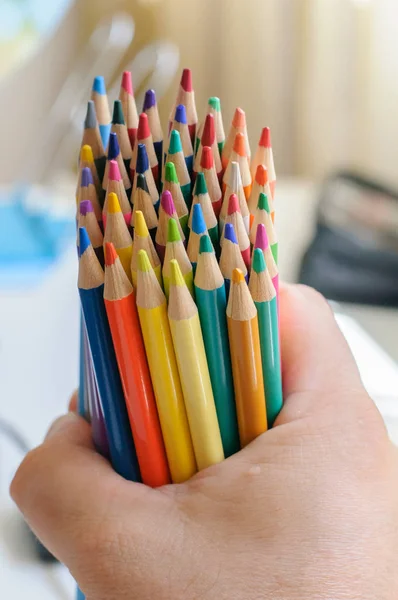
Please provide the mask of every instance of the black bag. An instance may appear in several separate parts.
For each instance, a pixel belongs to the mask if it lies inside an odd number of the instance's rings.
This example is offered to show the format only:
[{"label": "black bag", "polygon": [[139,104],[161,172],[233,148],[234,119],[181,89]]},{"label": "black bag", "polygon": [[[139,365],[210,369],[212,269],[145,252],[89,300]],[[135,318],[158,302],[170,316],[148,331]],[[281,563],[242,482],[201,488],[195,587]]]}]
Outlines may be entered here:
[{"label": "black bag", "polygon": [[382,186],[351,173],[340,173],[328,179],[323,187],[318,212],[317,228],[315,237],[303,258],[299,281],[315,288],[328,298],[336,301],[394,307],[398,307],[398,194]]}]

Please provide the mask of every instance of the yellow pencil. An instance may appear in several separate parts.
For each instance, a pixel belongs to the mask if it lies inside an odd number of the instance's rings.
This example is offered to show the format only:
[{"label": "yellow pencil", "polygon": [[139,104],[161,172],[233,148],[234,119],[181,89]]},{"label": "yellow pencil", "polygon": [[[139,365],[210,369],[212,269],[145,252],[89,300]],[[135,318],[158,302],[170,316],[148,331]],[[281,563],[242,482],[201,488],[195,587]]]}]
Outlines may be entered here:
[{"label": "yellow pencil", "polygon": [[224,459],[224,455],[206,356],[197,308],[186,285],[177,261],[173,259],[170,264],[170,290],[168,315],[178,367],[197,465],[199,470],[220,462]]},{"label": "yellow pencil", "polygon": [[113,243],[125,272],[131,283],[131,263],[133,248],[133,242],[121,210],[118,197],[115,193],[111,192],[108,196],[107,211],[107,216],[104,237],[104,247],[107,242]]},{"label": "yellow pencil", "polygon": [[194,298],[194,284],[192,264],[191,263],[184,245],[182,241],[176,220],[170,217],[168,224],[166,248],[162,272],[163,281],[163,285],[167,299],[169,298],[170,274],[170,263],[172,259],[176,259],[179,265],[186,284],[193,298]]},{"label": "yellow pencil", "polygon": [[131,260],[131,272],[133,285],[136,289],[137,282],[138,254],[140,250],[144,250],[148,256],[153,269],[161,287],[162,285],[161,263],[153,243],[142,211],[136,210],[134,217],[134,239],[133,250]]},{"label": "yellow pencil", "polygon": [[140,322],[162,431],[168,462],[173,483],[181,483],[190,478],[197,470],[195,458],[178,370],[171,335],[167,314],[166,298],[157,280],[148,255],[143,249],[138,252],[137,268],[137,294],[136,298]]}]

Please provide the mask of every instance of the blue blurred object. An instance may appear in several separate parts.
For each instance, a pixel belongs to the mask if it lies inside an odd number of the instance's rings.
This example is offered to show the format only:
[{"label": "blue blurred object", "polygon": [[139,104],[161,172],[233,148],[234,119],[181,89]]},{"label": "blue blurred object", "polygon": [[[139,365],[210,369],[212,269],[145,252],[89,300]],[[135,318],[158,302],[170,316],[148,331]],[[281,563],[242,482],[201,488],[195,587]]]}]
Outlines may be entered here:
[{"label": "blue blurred object", "polygon": [[[71,215],[57,216],[52,210],[36,207],[31,207],[26,201],[29,188],[20,187],[14,189],[5,196],[5,192],[0,192],[0,288],[4,288],[25,286],[37,283],[51,265],[55,262],[67,245],[74,239],[75,231],[75,222]],[[51,208],[51,200],[49,196],[48,204]]]}]

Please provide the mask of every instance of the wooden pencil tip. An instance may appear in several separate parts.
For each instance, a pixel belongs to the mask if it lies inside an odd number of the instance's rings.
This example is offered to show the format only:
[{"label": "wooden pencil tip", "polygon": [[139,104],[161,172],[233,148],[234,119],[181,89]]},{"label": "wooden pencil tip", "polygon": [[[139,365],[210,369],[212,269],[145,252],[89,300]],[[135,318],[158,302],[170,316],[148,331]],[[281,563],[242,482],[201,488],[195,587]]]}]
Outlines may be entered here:
[{"label": "wooden pencil tip", "polygon": [[253,253],[252,266],[253,270],[257,273],[260,273],[266,270],[266,265],[263,251],[259,248],[255,248]]},{"label": "wooden pencil tip", "polygon": [[201,163],[201,168],[206,169],[206,170],[212,168],[214,163],[213,155],[211,147],[207,146],[204,146],[202,150]]},{"label": "wooden pencil tip", "polygon": [[235,137],[233,148],[233,151],[237,153],[240,156],[246,156],[246,150],[245,137],[242,133],[238,132]]},{"label": "wooden pencil tip", "polygon": [[108,194],[107,213],[109,214],[113,214],[121,212],[121,209],[117,194],[113,192],[112,192]]},{"label": "wooden pencil tip", "polygon": [[84,145],[81,150],[81,153],[80,158],[82,162],[93,163],[94,159],[92,149],[90,145]]},{"label": "wooden pencil tip", "polygon": [[89,167],[85,167],[82,169],[81,176],[81,181],[80,186],[83,187],[87,187],[91,184],[93,184],[93,178],[91,170]]},{"label": "wooden pencil tip", "polygon": [[152,266],[149,259],[147,252],[143,249],[142,249],[138,252],[137,259],[137,266],[139,271],[144,272],[149,272],[152,270]]},{"label": "wooden pencil tip", "polygon": [[109,180],[114,181],[119,181],[121,180],[121,176],[118,164],[116,160],[112,160],[110,161],[109,162],[109,167],[108,176]]},{"label": "wooden pencil tip", "polygon": [[137,173],[145,173],[149,168],[149,160],[145,144],[140,143],[137,147],[137,151],[136,170]]},{"label": "wooden pencil tip", "polygon": [[94,129],[97,125],[97,120],[94,102],[91,99],[87,104],[87,110],[85,119],[84,123],[84,127],[87,129]]},{"label": "wooden pencil tip", "polygon": [[181,87],[187,92],[193,92],[192,73],[191,69],[185,68],[182,73],[181,82]]},{"label": "wooden pencil tip", "polygon": [[245,277],[243,273],[240,269],[236,268],[234,268],[232,274],[232,282],[238,284],[245,280]]},{"label": "wooden pencil tip", "polygon": [[98,94],[101,95],[106,95],[106,88],[104,78],[103,76],[96,76],[94,79],[92,89],[93,92]]},{"label": "wooden pencil tip", "polygon": [[186,110],[184,105],[181,104],[176,107],[175,117],[175,121],[182,124],[187,124]]},{"label": "wooden pencil tip", "polygon": [[237,212],[240,212],[239,200],[237,195],[233,193],[233,194],[230,195],[228,202],[228,215],[231,215]]},{"label": "wooden pencil tip", "polygon": [[267,195],[261,192],[259,195],[257,206],[258,209],[263,210],[264,210],[269,213],[270,211],[270,209]]},{"label": "wooden pencil tip", "polygon": [[265,225],[261,223],[257,226],[255,243],[254,247],[259,248],[264,251],[267,249],[268,245],[268,237],[266,231]]},{"label": "wooden pencil tip", "polygon": [[117,135],[115,132],[111,132],[109,137],[108,148],[108,155],[107,157],[109,161],[114,160],[117,158],[120,153],[120,149],[118,140]]},{"label": "wooden pencil tip", "polygon": [[124,125],[125,123],[123,111],[122,104],[120,100],[116,99],[114,102],[112,119],[112,123],[115,124]]},{"label": "wooden pencil tip", "polygon": [[81,256],[87,249],[91,244],[89,236],[87,231],[84,227],[80,227],[79,230],[79,252]]},{"label": "wooden pencil tip", "polygon": [[151,134],[148,119],[146,113],[141,113],[139,116],[139,122],[138,126],[137,135],[138,140],[141,140],[149,138]]},{"label": "wooden pencil tip", "polygon": [[168,222],[167,237],[167,242],[173,242],[180,241],[181,239],[180,233],[178,227],[177,222],[174,218],[170,218]]},{"label": "wooden pencil tip", "polygon": [[169,150],[168,149],[169,154],[174,154],[180,152],[182,152],[182,145],[181,141],[180,134],[177,130],[172,130],[170,135]]},{"label": "wooden pencil tip", "polygon": [[92,204],[90,200],[82,200],[79,207],[80,215],[85,216],[88,214],[86,213],[91,213],[93,212],[93,208]]},{"label": "wooden pencil tip", "polygon": [[172,285],[180,287],[185,285],[185,282],[182,274],[177,260],[173,258],[170,262],[170,285]]},{"label": "wooden pencil tip", "polygon": [[258,145],[266,148],[271,148],[271,132],[269,127],[264,127],[262,130],[260,140]]},{"label": "wooden pencil tip", "polygon": [[143,104],[143,112],[155,106],[156,106],[156,97],[155,90],[151,89],[150,89],[146,91]]},{"label": "wooden pencil tip", "polygon": [[175,166],[173,162],[167,162],[165,166],[165,181],[172,183],[179,183],[177,175]]},{"label": "wooden pencil tip", "polygon": [[199,235],[204,234],[207,230],[205,222],[201,205],[198,203],[194,205],[193,204],[192,224],[191,228],[193,232]]},{"label": "wooden pencil tip", "polygon": [[242,109],[238,107],[235,111],[232,123],[233,127],[237,128],[241,128],[245,127],[246,123],[246,120],[245,113]]},{"label": "wooden pencil tip", "polygon": [[115,262],[118,257],[118,255],[114,246],[112,242],[106,242],[105,245],[105,265],[108,266],[112,266]]},{"label": "wooden pencil tip", "polygon": [[203,172],[198,172],[196,178],[194,195],[203,195],[207,193],[208,193],[205,176]]},{"label": "wooden pencil tip", "polygon": [[134,230],[136,234],[140,237],[144,238],[148,236],[149,234],[148,228],[142,211],[137,211],[135,212],[134,221]]},{"label": "wooden pencil tip", "polygon": [[268,171],[266,166],[260,163],[257,167],[255,176],[255,180],[259,185],[264,186],[267,184],[268,180]]},{"label": "wooden pencil tip", "polygon": [[175,212],[175,208],[171,192],[168,190],[166,190],[162,192],[161,199],[161,205],[166,214],[167,214],[172,217]]},{"label": "wooden pencil tip", "polygon": [[124,71],[122,77],[121,87],[127,92],[132,95],[133,95],[133,91],[132,78],[131,72],[127,71]]},{"label": "wooden pencil tip", "polygon": [[213,114],[207,114],[205,121],[201,140],[202,146],[212,146],[215,140],[215,122]]},{"label": "wooden pencil tip", "polygon": [[217,97],[210,97],[208,100],[208,106],[212,108],[218,112],[222,111],[221,110],[221,106],[220,99]]},{"label": "wooden pencil tip", "polygon": [[224,237],[225,239],[230,241],[235,244],[238,244],[234,228],[232,224],[233,223],[226,223],[224,227]]}]

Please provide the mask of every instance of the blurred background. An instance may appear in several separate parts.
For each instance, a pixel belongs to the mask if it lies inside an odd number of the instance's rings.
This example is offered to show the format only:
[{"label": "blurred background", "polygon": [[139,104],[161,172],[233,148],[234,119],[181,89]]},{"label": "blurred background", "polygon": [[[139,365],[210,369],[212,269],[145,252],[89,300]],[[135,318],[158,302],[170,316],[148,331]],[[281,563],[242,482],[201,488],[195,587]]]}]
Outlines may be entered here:
[{"label": "blurred background", "polygon": [[337,319],[355,354],[367,389],[378,403],[394,440],[398,440],[398,371],[394,360],[398,360],[398,6],[395,0],[195,0],[17,0],[0,0],[0,119],[3,143],[0,165],[0,519],[0,589],[6,598],[72,598],[73,583],[64,569],[41,564],[35,546],[6,492],[24,447],[39,443],[51,419],[64,410],[70,391],[77,385],[79,316],[74,239],[76,170],[86,104],[94,75],[104,74],[110,102],[117,98],[122,70],[131,69],[139,111],[146,88],[153,87],[157,93],[162,123],[166,123],[183,66],[192,68],[199,119],[204,117],[208,96],[220,96],[226,132],[237,105],[246,110],[252,153],[264,124],[271,127],[277,176],[276,199],[281,276],[286,280],[308,282],[335,302]]}]

